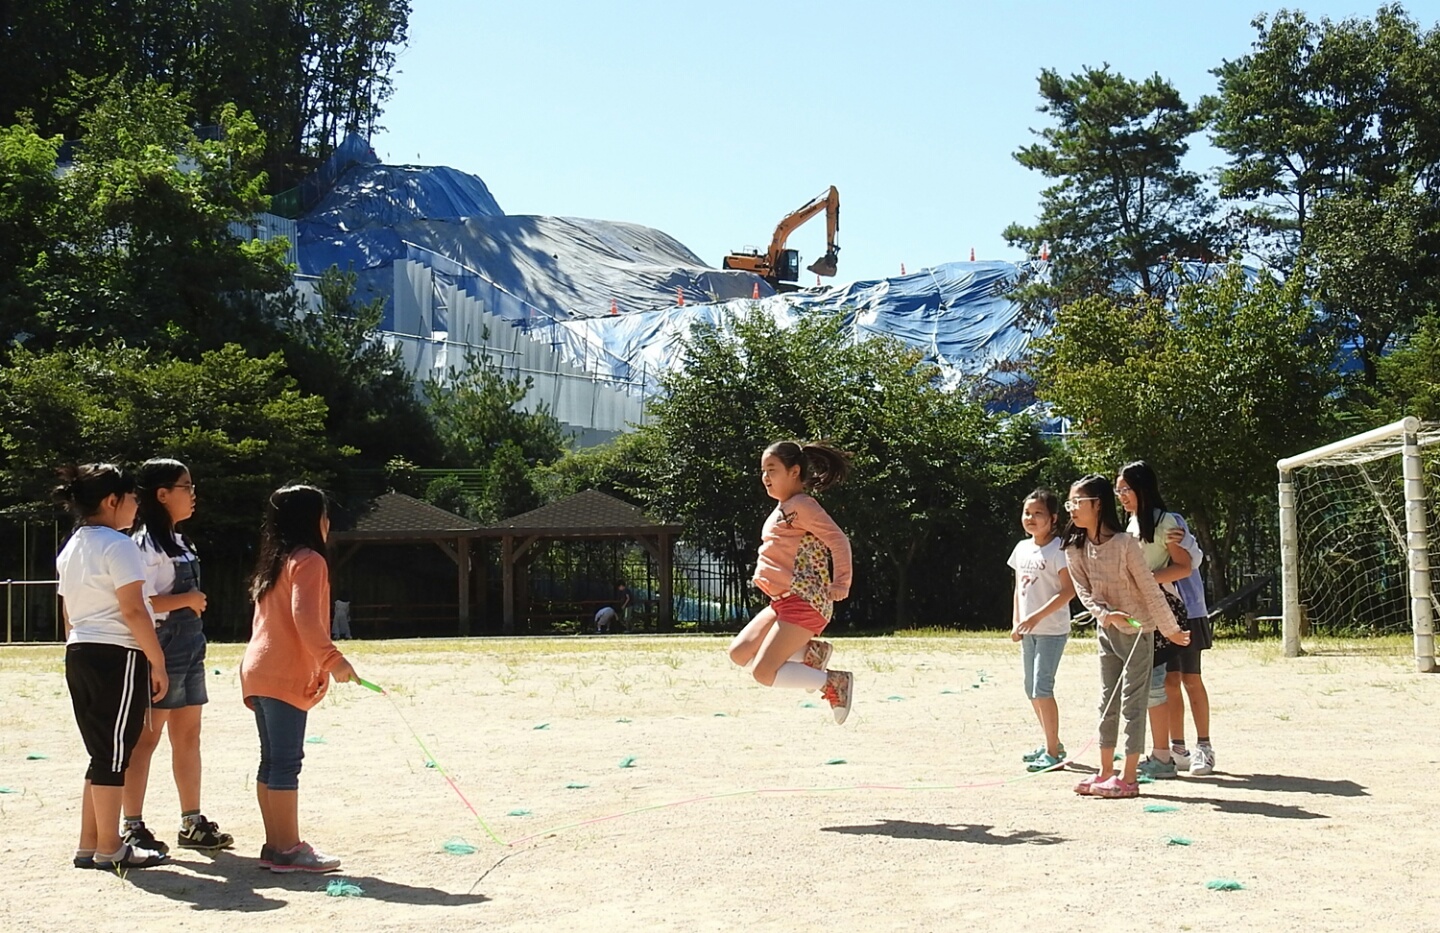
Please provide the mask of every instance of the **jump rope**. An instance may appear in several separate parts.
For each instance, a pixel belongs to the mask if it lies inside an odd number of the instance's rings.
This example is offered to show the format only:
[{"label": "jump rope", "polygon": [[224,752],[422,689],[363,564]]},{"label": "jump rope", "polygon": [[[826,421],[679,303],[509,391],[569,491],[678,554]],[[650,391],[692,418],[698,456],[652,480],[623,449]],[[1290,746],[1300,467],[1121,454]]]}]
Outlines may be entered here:
[{"label": "jump rope", "polygon": [[[755,788],[695,796],[679,800],[642,806],[611,814],[574,821],[506,841],[492,829],[410,723],[394,696],[377,684],[357,677],[358,685],[385,697],[406,729],[420,746],[428,767],[439,772],[490,840],[501,847],[513,849],[527,842],[588,826],[601,824],[644,813],[736,797],[817,794],[862,791],[951,791],[1010,786],[1064,768],[1073,758],[1042,769],[1007,779],[955,784],[887,784],[867,783],[822,787]],[[1101,709],[1101,720],[1107,716],[1124,683],[1123,672]],[[1128,669],[1130,660],[1142,644],[1154,645],[1138,633],[1121,669]],[[1075,758],[1085,756],[1099,742],[1098,735],[1092,737]],[[1133,618],[1128,620],[1133,627],[1140,628],[1140,623]]]}]

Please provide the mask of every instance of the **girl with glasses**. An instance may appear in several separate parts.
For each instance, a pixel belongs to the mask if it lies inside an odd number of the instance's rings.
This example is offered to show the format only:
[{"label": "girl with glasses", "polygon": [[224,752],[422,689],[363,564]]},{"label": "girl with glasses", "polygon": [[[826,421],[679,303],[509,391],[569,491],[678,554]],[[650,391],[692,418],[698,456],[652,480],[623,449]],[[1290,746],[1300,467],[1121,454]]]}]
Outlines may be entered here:
[{"label": "girl with glasses", "polygon": [[122,871],[164,864],[169,860],[165,853],[123,842],[119,831],[123,788],[127,769],[151,699],[159,699],[169,688],[165,660],[144,595],[145,570],[141,555],[126,531],[134,524],[137,507],[134,478],[113,464],[90,464],[61,470],[61,483],[54,491],[54,501],[65,506],[77,520],[75,529],[56,560],[66,631],[65,674],[78,727],[91,760],[85,776],[79,842],[74,859],[75,867]]},{"label": "girl with glasses", "polygon": [[[1138,797],[1137,766],[1145,741],[1145,707],[1153,658],[1152,633],[1158,628],[1176,644],[1188,644],[1190,635],[1179,627],[1132,537],[1120,529],[1113,487],[1103,475],[1090,474],[1071,486],[1069,501],[1070,521],[1063,538],[1067,562],[1078,597],[1096,620],[1101,679],[1099,733],[1100,771],[1076,784],[1076,794],[1109,798]],[[1113,759],[1121,719],[1124,723],[1125,745],[1122,773],[1116,773]]]},{"label": "girl with glasses", "polygon": [[166,853],[169,845],[156,839],[142,819],[152,757],[168,724],[172,767],[181,810],[178,844],[183,847],[212,851],[230,848],[234,839],[201,813],[201,713],[208,700],[206,680],[206,643],[202,617],[207,598],[201,587],[200,564],[193,545],[176,529],[179,523],[192,517],[196,507],[195,484],[186,465],[177,460],[157,457],[142,464],[137,471],[139,529],[133,535],[145,562],[147,595],[158,623],[157,636],[165,656],[169,683],[167,694],[156,701],[146,729],[142,730],[126,776],[123,811],[125,841]]},{"label": "girl with glasses", "polygon": [[761,455],[761,479],[768,495],[778,503],[765,522],[753,582],[771,601],[734,639],[728,649],[730,659],[742,668],[753,661],[752,675],[761,685],[818,691],[830,703],[835,722],[843,724],[851,707],[853,673],[827,669],[832,646],[815,638],[826,629],[833,615],[833,603],[848,597],[852,573],[851,548],[847,537],[810,493],[823,491],[843,481],[849,470],[849,455],[825,443],[785,441],[770,445]]}]

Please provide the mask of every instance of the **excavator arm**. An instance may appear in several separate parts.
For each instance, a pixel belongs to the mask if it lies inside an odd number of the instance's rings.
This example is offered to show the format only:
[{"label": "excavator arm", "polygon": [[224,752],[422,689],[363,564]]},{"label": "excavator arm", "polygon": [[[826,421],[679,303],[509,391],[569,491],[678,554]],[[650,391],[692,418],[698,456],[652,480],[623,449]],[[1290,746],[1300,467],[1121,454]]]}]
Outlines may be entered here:
[{"label": "excavator arm", "polygon": [[826,214],[827,226],[827,245],[825,254],[807,269],[820,275],[831,276],[836,274],[839,247],[836,241],[839,225],[839,213],[840,207],[838,190],[832,185],[824,192],[800,208],[784,217],[776,227],[767,255],[771,268],[779,268],[780,257],[785,249],[790,234],[823,210]]}]

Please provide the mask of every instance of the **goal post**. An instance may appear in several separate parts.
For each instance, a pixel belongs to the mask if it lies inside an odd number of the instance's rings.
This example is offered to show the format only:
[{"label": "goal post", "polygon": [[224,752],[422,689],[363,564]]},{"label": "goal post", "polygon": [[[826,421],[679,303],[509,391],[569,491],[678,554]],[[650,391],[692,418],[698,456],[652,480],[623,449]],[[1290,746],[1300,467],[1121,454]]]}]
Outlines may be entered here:
[{"label": "goal post", "polygon": [[1440,442],[1440,425],[1411,417],[1277,462],[1282,591],[1283,652],[1288,658],[1300,656],[1302,620],[1323,615],[1326,625],[1379,632],[1407,628],[1413,633],[1415,665],[1420,672],[1436,672],[1434,633],[1434,597],[1428,557],[1429,524],[1440,510],[1427,507],[1427,499],[1440,485],[1440,461],[1427,448]]}]

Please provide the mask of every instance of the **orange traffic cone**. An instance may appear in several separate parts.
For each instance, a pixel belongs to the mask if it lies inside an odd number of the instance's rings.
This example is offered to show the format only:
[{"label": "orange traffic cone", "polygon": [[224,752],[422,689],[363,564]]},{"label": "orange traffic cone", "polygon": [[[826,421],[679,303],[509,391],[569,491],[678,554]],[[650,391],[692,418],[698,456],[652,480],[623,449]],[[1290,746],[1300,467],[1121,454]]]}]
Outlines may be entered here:
[{"label": "orange traffic cone", "polygon": [[973,246],[970,251],[969,261],[974,262],[976,261],[975,252]]},{"label": "orange traffic cone", "polygon": [[1048,261],[1050,256],[1050,245],[1047,240],[1041,244],[1040,253],[1040,257],[1042,261]]},{"label": "orange traffic cone", "polygon": [[905,263],[901,262],[900,267],[900,273],[902,276],[906,275]]},{"label": "orange traffic cone", "polygon": [[677,306],[683,307],[685,303],[682,287],[677,287]]},{"label": "orange traffic cone", "polygon": [[753,284],[752,289],[752,300],[759,300],[760,294],[758,285],[758,281]]},{"label": "orange traffic cone", "polygon": [[616,299],[612,297],[610,308],[610,313],[614,315],[618,314],[618,309]]}]

